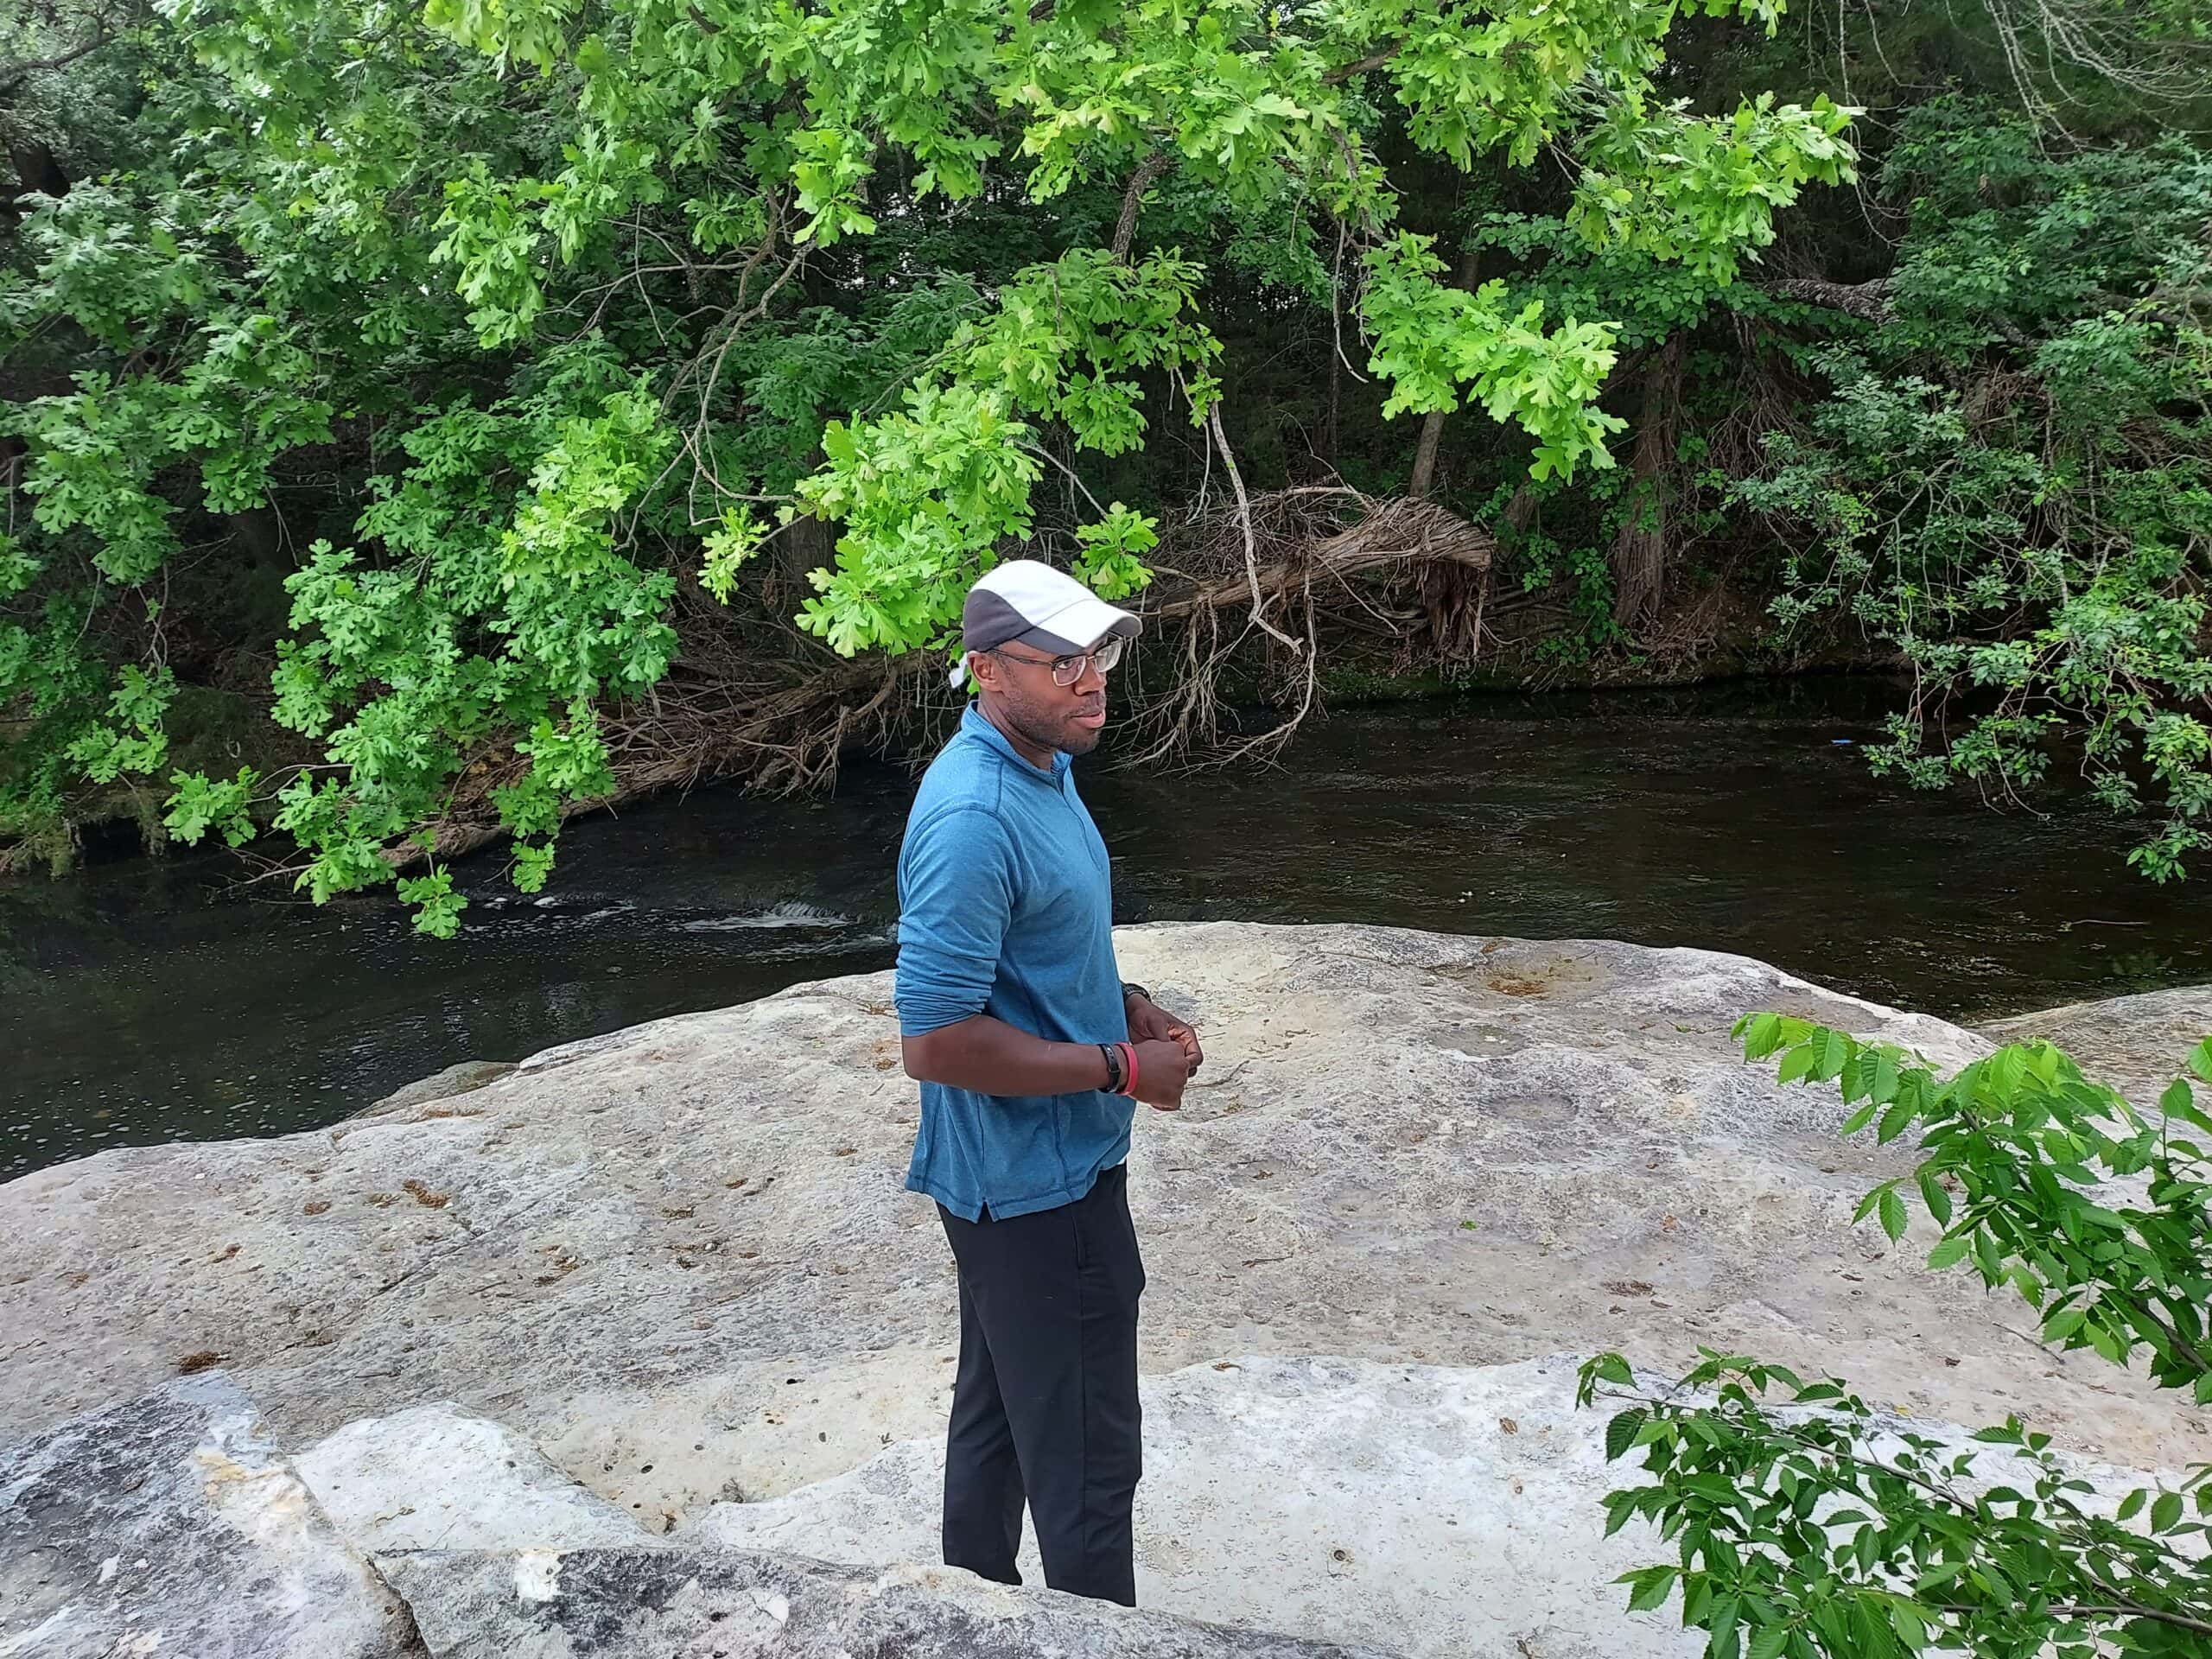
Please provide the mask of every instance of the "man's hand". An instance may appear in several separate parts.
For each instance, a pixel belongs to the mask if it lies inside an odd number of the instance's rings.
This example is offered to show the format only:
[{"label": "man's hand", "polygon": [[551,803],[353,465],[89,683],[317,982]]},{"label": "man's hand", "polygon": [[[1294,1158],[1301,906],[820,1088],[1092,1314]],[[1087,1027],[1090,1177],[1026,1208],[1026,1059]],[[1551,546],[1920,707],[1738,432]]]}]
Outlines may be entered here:
[{"label": "man's hand", "polygon": [[1126,999],[1125,1009],[1131,1041],[1138,1043],[1165,1042],[1175,1044],[1184,1052],[1187,1074],[1195,1074],[1203,1061],[1203,1052],[1193,1029],[1142,996],[1132,995]]},{"label": "man's hand", "polygon": [[1179,1110],[1191,1068],[1184,1047],[1173,1040],[1147,1040],[1134,1045],[1137,1058],[1137,1082],[1132,1097],[1162,1111]]}]

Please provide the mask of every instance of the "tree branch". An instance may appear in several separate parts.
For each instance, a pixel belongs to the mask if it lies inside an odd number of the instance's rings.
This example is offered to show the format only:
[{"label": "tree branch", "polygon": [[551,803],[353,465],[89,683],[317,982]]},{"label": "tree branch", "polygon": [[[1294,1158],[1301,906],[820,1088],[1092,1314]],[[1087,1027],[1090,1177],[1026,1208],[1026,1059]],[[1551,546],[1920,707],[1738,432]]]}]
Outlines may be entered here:
[{"label": "tree branch", "polygon": [[1382,67],[1389,61],[1402,48],[1403,42],[1393,42],[1390,46],[1357,60],[1325,72],[1321,79],[1324,85],[1335,86]]},{"label": "tree branch", "polygon": [[110,37],[104,28],[99,28],[84,44],[54,57],[15,64],[0,70],[0,98],[11,97],[33,73],[61,67],[87,56],[105,44]]},{"label": "tree branch", "polygon": [[1834,309],[1871,322],[1882,322],[1887,316],[1886,293],[1890,279],[1885,276],[1855,284],[1837,283],[1822,278],[1784,279],[1764,285],[1766,291],[1780,297]]},{"label": "tree branch", "polygon": [[2133,1603],[2111,1605],[2070,1604],[2053,1604],[2048,1611],[2054,1615],[2075,1618],[2142,1618],[2212,1635],[2212,1622]]},{"label": "tree branch", "polygon": [[1217,397],[1208,410],[1208,428],[1227,468],[1236,499],[1243,537],[1249,588],[1252,602],[1250,621],[1296,654],[1303,651],[1304,644],[1281,631],[1266,620],[1257,562],[1256,541],[1249,502],[1236,462],[1227,441],[1219,414],[1219,402]]},{"label": "tree branch", "polygon": [[1142,194],[1156,179],[1173,167],[1175,159],[1171,151],[1159,150],[1151,155],[1137,168],[1128,181],[1111,245],[1111,254],[1116,264],[1128,264]]}]

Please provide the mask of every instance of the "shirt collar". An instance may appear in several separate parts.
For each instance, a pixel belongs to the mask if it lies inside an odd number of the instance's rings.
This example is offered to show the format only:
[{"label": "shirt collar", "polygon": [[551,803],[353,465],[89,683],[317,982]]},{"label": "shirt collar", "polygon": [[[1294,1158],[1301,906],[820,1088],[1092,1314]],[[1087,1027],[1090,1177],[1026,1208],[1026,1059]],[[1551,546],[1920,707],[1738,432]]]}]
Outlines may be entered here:
[{"label": "shirt collar", "polygon": [[973,735],[1008,759],[1027,773],[1041,779],[1057,782],[1066,772],[1071,759],[1065,752],[1054,752],[1050,768],[1040,768],[1020,753],[1001,730],[982,714],[978,704],[971,702],[963,715],[962,731]]}]

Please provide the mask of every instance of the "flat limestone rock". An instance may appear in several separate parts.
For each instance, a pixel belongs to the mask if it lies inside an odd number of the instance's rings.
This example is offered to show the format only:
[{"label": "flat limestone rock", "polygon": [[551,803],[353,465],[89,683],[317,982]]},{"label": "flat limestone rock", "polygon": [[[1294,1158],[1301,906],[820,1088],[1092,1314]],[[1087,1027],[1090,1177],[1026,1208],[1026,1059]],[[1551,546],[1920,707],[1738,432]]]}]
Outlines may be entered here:
[{"label": "flat limestone rock", "polygon": [[[1,1421],[33,1428],[154,1385],[190,1355],[221,1355],[290,1446],[429,1399],[506,1424],[649,1530],[681,1526],[716,1500],[761,1499],[854,1469],[888,1445],[941,1433],[958,1330],[951,1265],[933,1205],[903,1189],[918,1101],[901,1069],[887,974],[802,986],[747,1006],[661,1020],[543,1055],[475,1092],[281,1139],[115,1150],[0,1185]],[[1833,1089],[1781,1088],[1727,1036],[1739,1013],[1772,1007],[1916,1047],[1948,1068],[1987,1051],[1980,1035],[1832,993],[1745,957],[1595,941],[1534,943],[1375,929],[1209,924],[1127,930],[1116,937],[1124,971],[1199,1025],[1209,1059],[1179,1114],[1138,1111],[1129,1187],[1148,1270],[1141,1364],[1157,1373],[1236,1353],[1475,1367],[1613,1347],[1656,1373],[1686,1368],[1702,1342],[1847,1378],[1876,1402],[1937,1421],[1977,1425],[2018,1411],[2075,1449],[2133,1467],[2177,1466],[2201,1454],[2207,1416],[2109,1368],[2042,1351],[2026,1307],[1924,1268],[1924,1223],[1898,1249],[1851,1214],[1870,1185],[1909,1166],[1908,1152],[1836,1137],[1844,1110]]]},{"label": "flat limestone rock", "polygon": [[258,1426],[251,1402],[231,1379],[213,1372],[176,1381],[141,1397],[77,1419],[0,1453],[0,1656],[44,1659],[387,1659],[419,1651],[400,1602],[332,1528]]},{"label": "flat limestone rock", "polygon": [[2212,1033],[2212,985],[2202,985],[2068,1005],[1988,1023],[1980,1029],[1999,1042],[2045,1039],[2067,1051],[2090,1079],[2110,1084],[2133,1105],[2146,1112],[2154,1109],[2159,1095],[2175,1077],[2184,1074],[2186,1056]]},{"label": "flat limestone rock", "polygon": [[432,1103],[454,1100],[499,1080],[518,1070],[516,1063],[468,1060],[460,1062],[429,1077],[411,1082],[361,1109],[357,1117],[381,1116]]},{"label": "flat limestone rock", "polygon": [[[1243,1358],[1144,1379],[1145,1459],[1135,1511],[1139,1604],[1187,1618],[1400,1649],[1417,1659],[1690,1659],[1705,1650],[1704,1635],[1681,1630],[1677,1606],[1631,1615],[1619,1574],[1673,1558],[1673,1548],[1643,1524],[1605,1537],[1605,1493],[1644,1483],[1635,1462],[1607,1463],[1602,1431],[1619,1403],[1573,1408],[1574,1359],[1558,1357],[1468,1370],[1335,1359]],[[673,1541],[804,1554],[856,1565],[935,1557],[944,1459],[942,1437],[899,1444],[845,1475],[760,1504],[717,1503]],[[1916,1420],[1890,1422],[1975,1457],[1976,1478],[1985,1485],[2012,1476],[2004,1452],[1974,1445],[1965,1430]],[[2070,1471],[2092,1482],[2106,1510],[2151,1475],[2077,1461]],[[1026,1585],[1044,1582],[1027,1529],[1019,1567]]]},{"label": "flat limestone rock", "polygon": [[1194,1623],[1045,1591],[1006,1588],[943,1567],[901,1566],[877,1571],[740,1551],[588,1550],[561,1553],[421,1553],[379,1559],[378,1565],[408,1599],[430,1654],[440,1659],[658,1659],[676,1654],[733,1659],[1392,1659],[1380,1649],[1350,1649]]},{"label": "flat limestone rock", "polygon": [[[1465,1370],[1335,1359],[1242,1358],[1144,1379],[1145,1459],[1136,1510],[1139,1605],[1188,1618],[1399,1649],[1420,1659],[1683,1659],[1703,1651],[1674,1612],[1630,1614],[1617,1575],[1670,1555],[1645,1528],[1605,1538],[1604,1492],[1632,1482],[1629,1469],[1604,1460],[1604,1410],[1574,1410],[1574,1361],[1557,1357]],[[849,1473],[766,1503],[715,1505],[673,1541],[804,1554],[855,1565],[934,1559],[944,1459],[942,1437],[900,1443]],[[1033,1534],[1026,1532],[1020,1568],[1026,1585],[1044,1583]]]},{"label": "flat limestone rock", "polygon": [[364,1553],[423,1549],[560,1549],[644,1546],[651,1537],[638,1518],[581,1486],[548,1462],[538,1450],[498,1423],[463,1415],[442,1403],[351,1423],[296,1457],[294,1467],[337,1529]]}]

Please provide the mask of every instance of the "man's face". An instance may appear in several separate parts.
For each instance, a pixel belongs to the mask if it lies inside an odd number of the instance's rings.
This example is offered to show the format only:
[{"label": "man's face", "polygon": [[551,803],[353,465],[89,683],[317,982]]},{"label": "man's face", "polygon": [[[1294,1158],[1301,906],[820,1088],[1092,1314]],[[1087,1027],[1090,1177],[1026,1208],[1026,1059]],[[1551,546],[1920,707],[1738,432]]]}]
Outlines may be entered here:
[{"label": "man's face", "polygon": [[1080,755],[1090,752],[1099,742],[1106,721],[1106,677],[1093,660],[1086,660],[1079,675],[1067,687],[1056,684],[1052,667],[1058,659],[1025,645],[1011,644],[978,656],[977,678],[986,691],[993,693],[1006,723],[1024,740],[1039,748]]}]

